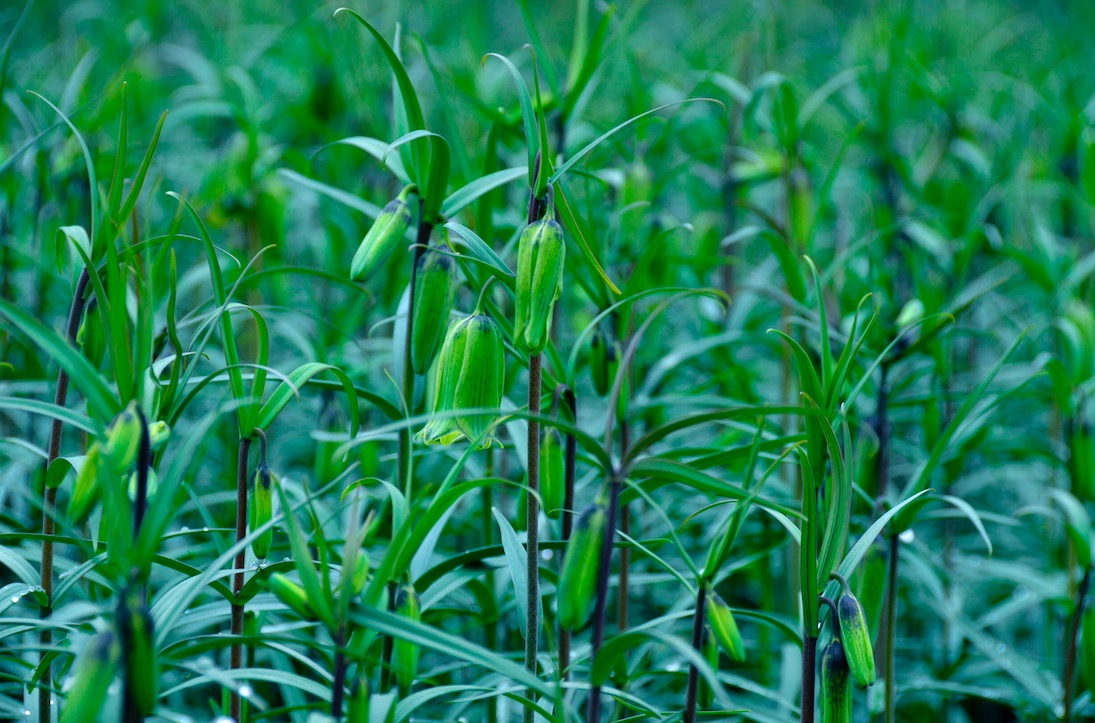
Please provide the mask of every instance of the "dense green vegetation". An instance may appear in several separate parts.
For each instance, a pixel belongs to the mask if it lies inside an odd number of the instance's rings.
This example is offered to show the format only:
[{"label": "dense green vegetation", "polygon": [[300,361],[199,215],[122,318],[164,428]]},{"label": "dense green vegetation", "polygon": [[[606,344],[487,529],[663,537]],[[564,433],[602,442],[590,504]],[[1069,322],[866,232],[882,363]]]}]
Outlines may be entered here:
[{"label": "dense green vegetation", "polygon": [[1095,551],[1095,430],[1089,398],[1095,386],[1095,45],[1095,7],[1083,1],[838,2],[559,4],[476,2],[365,5],[41,0],[0,9],[0,719],[42,721],[672,721],[1045,721],[1095,716],[1095,607],[1087,601]]}]

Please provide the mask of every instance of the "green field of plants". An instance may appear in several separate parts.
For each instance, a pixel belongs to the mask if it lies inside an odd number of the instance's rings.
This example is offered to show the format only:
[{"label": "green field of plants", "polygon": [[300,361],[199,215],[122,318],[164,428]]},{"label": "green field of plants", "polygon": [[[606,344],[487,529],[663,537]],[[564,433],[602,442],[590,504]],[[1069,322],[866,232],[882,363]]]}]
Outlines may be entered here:
[{"label": "green field of plants", "polygon": [[0,5],[0,719],[30,722],[315,723],[974,722],[1095,720],[1095,305],[1095,5],[1084,0],[965,0],[541,3],[519,0],[339,4],[128,0],[11,0]]}]

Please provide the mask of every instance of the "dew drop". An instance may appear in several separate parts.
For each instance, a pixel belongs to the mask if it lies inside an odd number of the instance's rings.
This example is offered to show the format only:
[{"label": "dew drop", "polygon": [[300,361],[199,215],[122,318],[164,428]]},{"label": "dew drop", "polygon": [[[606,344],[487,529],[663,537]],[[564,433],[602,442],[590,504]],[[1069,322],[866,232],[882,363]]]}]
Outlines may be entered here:
[{"label": "dew drop", "polygon": [[16,595],[11,598],[12,603],[18,603],[20,599],[20,595]]},{"label": "dew drop", "polygon": [[29,716],[31,715],[31,711],[25,709],[24,712],[24,716],[30,717]]},{"label": "dew drop", "polygon": [[203,527],[202,530],[204,532],[209,532],[210,530],[211,529],[207,527]]},{"label": "dew drop", "polygon": [[180,532],[184,533],[188,533],[191,529],[187,526],[184,526],[180,528]]},{"label": "dew drop", "polygon": [[252,562],[250,566],[251,571],[252,570],[258,570],[259,566],[257,562]]},{"label": "dew drop", "polygon": [[548,549],[544,549],[541,553],[542,559],[547,560],[551,560],[553,557],[553,550]]},{"label": "dew drop", "polygon": [[665,667],[668,672],[678,672],[681,668],[680,663],[674,661],[670,663]]},{"label": "dew drop", "polygon": [[1005,644],[1001,643],[997,645],[996,650],[997,652],[1002,654],[1006,652],[1007,648]]},{"label": "dew drop", "polygon": [[912,543],[915,539],[915,530],[909,529],[900,533],[899,538],[901,542],[907,544]]},{"label": "dew drop", "polygon": [[248,698],[253,694],[253,690],[250,686],[245,684],[240,686],[238,693],[241,697]]}]

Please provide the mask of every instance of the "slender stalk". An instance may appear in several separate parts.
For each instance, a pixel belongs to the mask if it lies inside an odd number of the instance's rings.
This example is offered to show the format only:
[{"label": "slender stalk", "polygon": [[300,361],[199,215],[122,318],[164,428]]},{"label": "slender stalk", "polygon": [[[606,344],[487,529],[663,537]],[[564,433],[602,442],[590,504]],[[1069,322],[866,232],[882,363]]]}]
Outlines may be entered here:
[{"label": "slender stalk", "polygon": [[[380,688],[382,693],[388,692],[391,688],[391,681],[392,677],[391,670],[391,661],[393,653],[393,639],[389,636],[385,636],[383,640],[382,651],[382,658]],[[393,580],[388,583],[388,610],[393,612],[396,608],[397,586]]]},{"label": "slender stalk", "polygon": [[136,542],[147,508],[148,478],[151,461],[151,453],[150,440],[147,421],[143,412],[138,407],[138,415],[140,423],[141,433],[137,457],[136,474],[136,492],[133,511],[133,537]]},{"label": "slender stalk", "polygon": [[345,688],[345,684],[347,669],[347,661],[345,651],[345,626],[340,626],[334,638],[335,649],[334,666],[332,684],[331,716],[337,721],[341,719]]},{"label": "slender stalk", "polygon": [[[486,548],[494,543],[494,523],[492,511],[493,503],[493,488],[488,485],[482,489],[481,498],[481,527],[483,531],[483,544]],[[499,626],[497,616],[492,617],[483,621],[485,634],[485,643],[488,650],[498,650]],[[487,696],[484,700],[488,723],[497,723],[498,717],[497,698]],[[493,448],[489,448],[486,452],[485,475],[488,479],[495,475],[494,464],[495,457]],[[492,569],[488,569],[485,574],[485,585],[492,595],[495,588],[495,576]]]},{"label": "slender stalk", "polygon": [[802,664],[801,723],[813,723],[814,719],[816,679],[815,675],[816,663],[816,650],[818,639],[817,635],[806,635],[804,640]]},{"label": "slender stalk", "polygon": [[[45,485],[42,514],[42,529],[44,537],[42,546],[40,583],[48,603],[39,610],[41,619],[46,620],[51,616],[53,605],[53,560],[54,510],[56,502],[56,488]],[[48,650],[52,645],[52,629],[44,624],[39,631],[40,657],[43,672],[38,684],[39,723],[49,723],[51,716],[51,667],[46,662]],[[66,328],[66,339],[75,340],[86,303],[85,295],[90,279],[86,266],[79,276],[73,296]],[[61,419],[54,419],[51,427],[45,471],[60,455],[62,424]],[[53,404],[59,407],[65,407],[69,385],[69,376],[62,368],[58,373],[57,387]]]},{"label": "slender stalk", "polygon": [[892,535],[890,539],[890,550],[887,577],[887,595],[885,607],[884,635],[885,641],[885,723],[895,723],[896,719],[895,697],[896,693],[895,678],[895,639],[899,548],[900,541],[897,535]]},{"label": "slender stalk", "polygon": [[[572,434],[567,434],[565,441],[564,480],[564,501],[562,517],[562,541],[563,545],[559,561],[559,568],[561,573],[566,546],[571,536],[573,524],[574,490],[576,463],[576,437]],[[559,658],[560,680],[567,680],[570,661],[571,633],[560,625],[559,638]],[[577,423],[576,400],[574,393],[568,387],[563,394],[563,399],[569,410],[572,423]]]},{"label": "slender stalk", "polygon": [[[614,474],[609,486],[609,501],[605,531],[601,547],[597,583],[597,593],[593,619],[593,626],[591,646],[591,662],[595,660],[604,639],[607,606],[608,586],[610,573],[612,550],[616,532],[621,482]],[[594,685],[591,690],[587,708],[586,723],[600,723],[602,691],[600,685]]]},{"label": "slender stalk", "polygon": [[[630,550],[629,546],[622,546],[620,553],[620,566],[618,586],[617,617],[617,631],[622,632],[628,629],[628,598],[629,582]],[[620,432],[620,451],[621,459],[626,458],[630,444],[630,426],[626,419],[622,419],[619,424]],[[620,505],[620,529],[623,534],[630,536],[631,530],[631,515],[629,506],[625,504]]]},{"label": "slender stalk", "polygon": [[131,627],[125,619],[135,614],[134,610],[129,609],[127,599],[130,595],[128,589],[122,594],[125,596],[118,606],[116,612],[118,617],[122,623],[120,632],[123,643],[123,647],[125,658],[124,662],[125,666],[122,719],[123,723],[141,723],[143,719],[137,704],[134,692],[131,688],[131,676],[128,671],[132,661],[128,659],[128,651],[132,649],[133,642],[131,638]]},{"label": "slender stalk", "polygon": [[889,386],[889,359],[884,359],[880,365],[880,378],[876,412],[875,429],[878,441],[878,449],[876,457],[876,470],[877,488],[875,510],[877,514],[880,510],[888,490],[889,477],[890,429],[888,408]]},{"label": "slender stalk", "polygon": [[[233,577],[233,592],[236,597],[231,606],[231,634],[234,640],[231,649],[230,666],[233,671],[242,667],[242,642],[244,606],[238,599],[245,581],[246,547],[237,553],[234,563],[235,573]],[[237,469],[236,543],[240,542],[247,534],[247,516],[248,492],[247,488],[249,451],[251,444],[251,437],[240,438]],[[237,721],[241,721],[241,699],[234,688],[230,695],[230,717]]]},{"label": "slender stalk", "polygon": [[[695,664],[691,664],[689,670],[684,710],[681,723],[695,723],[696,719],[698,694],[698,669]],[[692,647],[698,651],[702,651],[705,603],[706,599],[706,585],[701,585],[697,594],[695,610],[693,617],[692,640]]]},{"label": "slender stalk", "polygon": [[[527,529],[527,604],[525,654],[525,668],[535,676],[537,669],[537,655],[539,628],[539,547],[538,533],[539,511],[540,446],[540,425],[536,418],[541,410],[541,392],[542,380],[541,355],[535,354],[529,356],[529,372],[528,405],[530,417],[528,424],[528,460]],[[535,714],[530,706],[524,709],[524,719],[526,723],[532,723]],[[526,695],[530,702],[535,700],[535,693],[530,689]]]},{"label": "slender stalk", "polygon": [[1092,571],[1089,567],[1084,572],[1077,595],[1077,599],[1069,633],[1068,646],[1063,677],[1064,701],[1064,712],[1063,719],[1067,721],[1071,720],[1072,689],[1077,651],[1077,642],[1081,620],[1085,604]]},{"label": "slender stalk", "polygon": [[[137,484],[133,512],[133,527],[132,532],[134,543],[138,538],[147,506],[147,491],[148,475],[152,460],[147,420],[142,411],[138,408],[141,432],[136,465]],[[125,679],[123,697],[123,723],[140,723],[145,719],[139,709],[135,692],[131,688],[132,677],[127,671],[133,663],[127,656],[132,647],[130,620],[138,612],[128,607],[132,598],[127,587],[126,596],[119,609],[124,609],[127,620],[121,625],[126,657],[125,664],[127,672]],[[146,578],[142,572],[134,568],[130,578],[129,587],[138,586],[138,593],[136,597],[142,607],[147,604]]]}]

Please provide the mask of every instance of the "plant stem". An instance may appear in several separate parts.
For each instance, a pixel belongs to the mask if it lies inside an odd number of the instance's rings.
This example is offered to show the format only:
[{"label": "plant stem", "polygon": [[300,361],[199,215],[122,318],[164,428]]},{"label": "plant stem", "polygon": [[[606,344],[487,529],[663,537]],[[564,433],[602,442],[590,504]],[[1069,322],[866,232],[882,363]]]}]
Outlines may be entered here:
[{"label": "plant stem", "polygon": [[896,719],[895,696],[896,692],[895,683],[895,637],[899,549],[900,542],[898,535],[891,535],[889,559],[887,578],[887,596],[885,608],[885,665],[885,723],[895,723]]},{"label": "plant stem", "polygon": [[147,421],[143,412],[138,407],[138,415],[140,423],[141,433],[137,457],[136,474],[137,479],[136,492],[133,511],[133,538],[136,543],[147,507],[148,475],[152,460],[148,427]]},{"label": "plant stem", "polygon": [[[573,524],[574,488],[576,464],[576,437],[572,434],[567,434],[565,441],[564,482],[564,500],[562,516],[562,550],[559,561],[559,568],[561,573],[567,543],[571,536]],[[571,633],[560,625],[559,640],[559,658],[560,680],[567,680],[570,661]],[[577,424],[576,399],[572,390],[568,388],[563,395],[563,399],[569,410],[572,423]]]},{"label": "plant stem", "polygon": [[[231,605],[231,633],[234,639],[231,649],[230,666],[233,671],[242,667],[242,642],[244,605],[237,599],[244,586],[246,555],[246,547],[237,553],[234,563],[233,592],[236,598]],[[248,492],[247,488],[249,452],[251,444],[251,437],[240,438],[237,471],[236,543],[243,541],[247,531],[247,514]],[[237,690],[233,689],[230,696],[230,717],[241,722],[240,713],[241,700]]]},{"label": "plant stem", "polygon": [[[529,357],[528,407],[530,416],[528,423],[528,463],[527,526],[527,606],[525,652],[525,668],[536,676],[539,627],[539,542],[538,537],[540,458],[540,425],[537,418],[541,410],[541,390],[542,380],[541,355],[535,354]],[[526,723],[532,723],[535,714],[530,706],[524,709],[524,719]],[[530,689],[526,696],[531,703],[535,700],[535,693]]]},{"label": "plant stem", "polygon": [[[621,483],[618,477],[614,474],[609,484],[609,501],[605,531],[601,547],[597,583],[597,592],[594,613],[590,660],[594,662],[604,639],[608,590],[612,552],[616,531]],[[586,723],[599,723],[601,707],[601,687],[595,684],[591,690],[587,710]]]},{"label": "plant stem", "polygon": [[[693,663],[689,668],[685,705],[681,723],[695,723],[696,719],[698,692],[698,669]],[[693,615],[692,646],[697,651],[702,651],[705,603],[706,599],[706,585],[701,585],[697,594],[695,610]]]},{"label": "plant stem", "polygon": [[[488,547],[494,543],[493,494],[493,487],[488,485],[482,488],[481,497],[481,528],[483,532],[483,546]],[[498,650],[499,622],[495,615],[490,618],[483,620],[485,644],[488,650]],[[489,697],[484,699],[488,723],[497,723],[497,698]],[[495,456],[493,448],[487,448],[484,468],[485,476],[491,479],[495,474]],[[484,583],[492,595],[495,588],[495,577],[493,569],[488,568],[485,574]]]},{"label": "plant stem", "polygon": [[333,641],[336,649],[334,660],[332,687],[331,715],[336,721],[341,720],[344,695],[347,663],[345,652],[345,628],[340,626]]},{"label": "plant stem", "polygon": [[[384,636],[382,647],[382,655],[380,688],[382,693],[388,692],[391,687],[391,663],[393,652],[393,640],[391,636]],[[388,586],[388,611],[395,611],[396,607],[397,585],[395,581],[389,581]]]},{"label": "plant stem", "polygon": [[1067,658],[1066,656],[1063,681],[1064,697],[1064,712],[1063,719],[1067,721],[1071,720],[1072,688],[1077,650],[1077,642],[1082,615],[1084,608],[1092,571],[1089,567],[1084,572],[1077,595],[1077,599],[1069,633]]},{"label": "plant stem", "polygon": [[881,511],[883,502],[887,493],[889,480],[890,430],[888,408],[889,386],[888,375],[890,363],[888,359],[883,359],[880,365],[880,378],[876,412],[875,429],[878,440],[878,449],[876,457],[876,469],[877,487],[875,509],[876,515]]},{"label": "plant stem", "polygon": [[801,723],[813,723],[814,719],[816,678],[815,674],[816,662],[816,650],[818,639],[817,634],[804,636],[802,659]]},{"label": "plant stem", "polygon": [[[619,633],[628,629],[628,602],[630,551],[629,546],[622,546],[620,554],[620,567],[618,585],[617,618],[617,629]],[[620,420],[620,459],[626,458],[630,444],[630,431],[629,424],[625,418]],[[620,505],[620,529],[623,534],[630,536],[631,528],[631,518],[629,506],[625,503]]]},{"label": "plant stem", "polygon": [[[135,544],[138,538],[146,509],[148,475],[152,460],[147,421],[142,411],[138,408],[141,433],[136,465],[137,485],[133,511],[133,524],[132,535]],[[124,681],[123,704],[123,720],[127,723],[140,723],[144,718],[139,709],[135,693],[131,687],[132,677],[129,672],[129,668],[133,663],[128,656],[128,651],[132,649],[131,629],[129,625],[133,615],[138,614],[135,610],[126,608],[126,613],[129,619],[122,625],[123,649],[126,653],[125,662],[126,673]],[[122,605],[127,606],[131,596],[128,589],[135,585],[139,588],[137,598],[142,606],[147,605],[147,578],[145,573],[134,568],[125,594],[127,599]]]},{"label": "plant stem", "polygon": [[[43,589],[47,602],[40,610],[41,619],[46,620],[51,616],[53,605],[53,555],[54,509],[56,501],[56,489],[46,484],[44,492],[42,515],[42,529],[44,537],[42,545],[40,584]],[[52,646],[52,629],[44,624],[38,634],[41,648],[40,659],[43,671],[38,683],[39,723],[49,723],[51,718],[50,692],[51,678],[51,667],[46,662],[48,648]],[[86,266],[79,276],[74,292],[66,329],[66,337],[71,341],[75,340],[86,303],[85,294],[90,278]],[[60,455],[62,421],[54,418],[51,427],[45,471]],[[62,369],[58,373],[57,387],[53,403],[58,407],[65,407],[69,383],[69,375]]]}]

